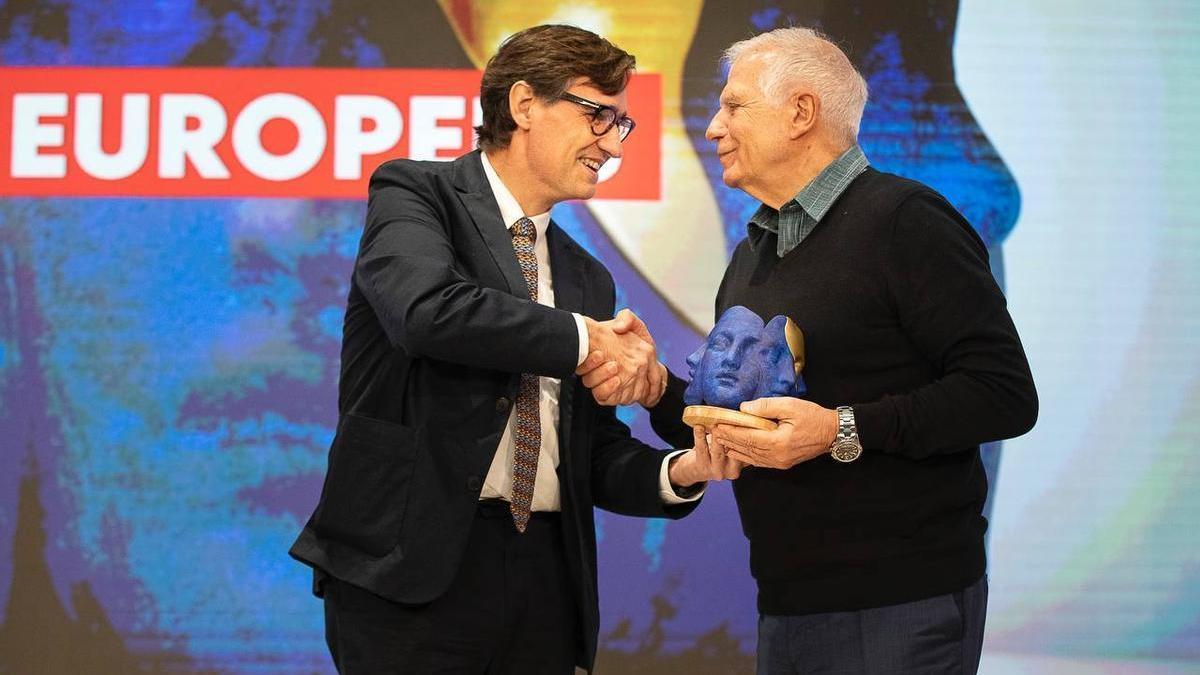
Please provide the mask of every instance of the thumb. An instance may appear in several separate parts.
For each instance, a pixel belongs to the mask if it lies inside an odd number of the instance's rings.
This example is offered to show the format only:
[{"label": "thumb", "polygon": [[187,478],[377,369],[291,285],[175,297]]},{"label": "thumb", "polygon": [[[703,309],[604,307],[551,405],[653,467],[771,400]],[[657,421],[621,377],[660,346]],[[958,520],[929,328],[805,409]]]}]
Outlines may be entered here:
[{"label": "thumb", "polygon": [[615,330],[620,333],[632,332],[644,341],[653,346],[655,342],[643,320],[639,317],[631,310],[627,308],[621,310],[617,318],[618,322],[624,322],[621,328]]},{"label": "thumb", "polygon": [[794,416],[794,406],[798,399],[788,397],[769,397],[743,402],[740,407],[740,411],[761,417],[778,420]]},{"label": "thumb", "polygon": [[632,311],[627,308],[623,308],[612,321],[612,329],[618,333],[626,333],[632,329],[636,321],[636,317]]}]

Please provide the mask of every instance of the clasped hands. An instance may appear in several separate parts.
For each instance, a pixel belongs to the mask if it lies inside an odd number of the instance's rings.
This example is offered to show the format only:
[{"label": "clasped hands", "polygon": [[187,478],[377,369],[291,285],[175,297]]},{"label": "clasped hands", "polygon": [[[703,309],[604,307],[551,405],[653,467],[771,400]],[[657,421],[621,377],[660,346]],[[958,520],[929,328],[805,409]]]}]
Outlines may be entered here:
[{"label": "clasped hands", "polygon": [[608,406],[638,403],[649,408],[656,405],[665,391],[667,384],[667,369],[658,359],[654,341],[644,323],[630,309],[623,309],[611,320],[600,322],[584,316],[589,342],[589,354],[576,371],[599,404]]}]

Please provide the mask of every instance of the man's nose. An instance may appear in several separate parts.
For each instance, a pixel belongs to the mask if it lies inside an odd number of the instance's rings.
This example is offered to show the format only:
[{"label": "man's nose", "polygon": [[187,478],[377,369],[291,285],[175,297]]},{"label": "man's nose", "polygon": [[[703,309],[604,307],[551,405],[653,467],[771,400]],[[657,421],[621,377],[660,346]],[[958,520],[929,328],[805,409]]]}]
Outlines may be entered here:
[{"label": "man's nose", "polygon": [[622,144],[620,138],[620,130],[619,126],[615,125],[600,137],[598,146],[607,154],[612,158],[619,158],[623,155]]},{"label": "man's nose", "polygon": [[718,111],[713,117],[705,132],[705,136],[707,140],[715,142],[725,135],[726,130],[723,118],[723,111]]}]

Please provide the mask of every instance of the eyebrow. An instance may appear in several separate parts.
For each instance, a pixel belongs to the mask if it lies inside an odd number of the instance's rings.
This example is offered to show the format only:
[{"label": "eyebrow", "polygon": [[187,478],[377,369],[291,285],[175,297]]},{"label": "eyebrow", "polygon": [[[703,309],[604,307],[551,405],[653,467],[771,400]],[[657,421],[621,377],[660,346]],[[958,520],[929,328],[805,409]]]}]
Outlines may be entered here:
[{"label": "eyebrow", "polygon": [[614,105],[597,102],[598,103],[605,107],[613,110],[617,117],[617,119],[628,118],[629,116],[629,111],[627,110],[622,111],[618,107]]},{"label": "eyebrow", "polygon": [[598,101],[589,97],[584,97],[593,102],[604,107],[612,110],[617,114],[618,118],[624,117],[628,117],[628,110],[621,110],[615,103],[607,103],[602,101]]}]

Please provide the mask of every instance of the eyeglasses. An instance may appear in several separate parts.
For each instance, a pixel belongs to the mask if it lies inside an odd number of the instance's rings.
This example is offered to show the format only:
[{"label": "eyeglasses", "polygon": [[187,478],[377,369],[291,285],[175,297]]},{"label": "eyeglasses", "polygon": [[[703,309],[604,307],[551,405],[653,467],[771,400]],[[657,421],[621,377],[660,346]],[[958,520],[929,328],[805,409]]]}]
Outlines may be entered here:
[{"label": "eyeglasses", "polygon": [[564,91],[559,98],[579,105],[590,110],[591,124],[592,133],[597,136],[605,136],[614,126],[618,127],[619,141],[623,142],[635,128],[636,124],[634,120],[627,116],[618,117],[618,111],[614,107],[597,103]]}]

